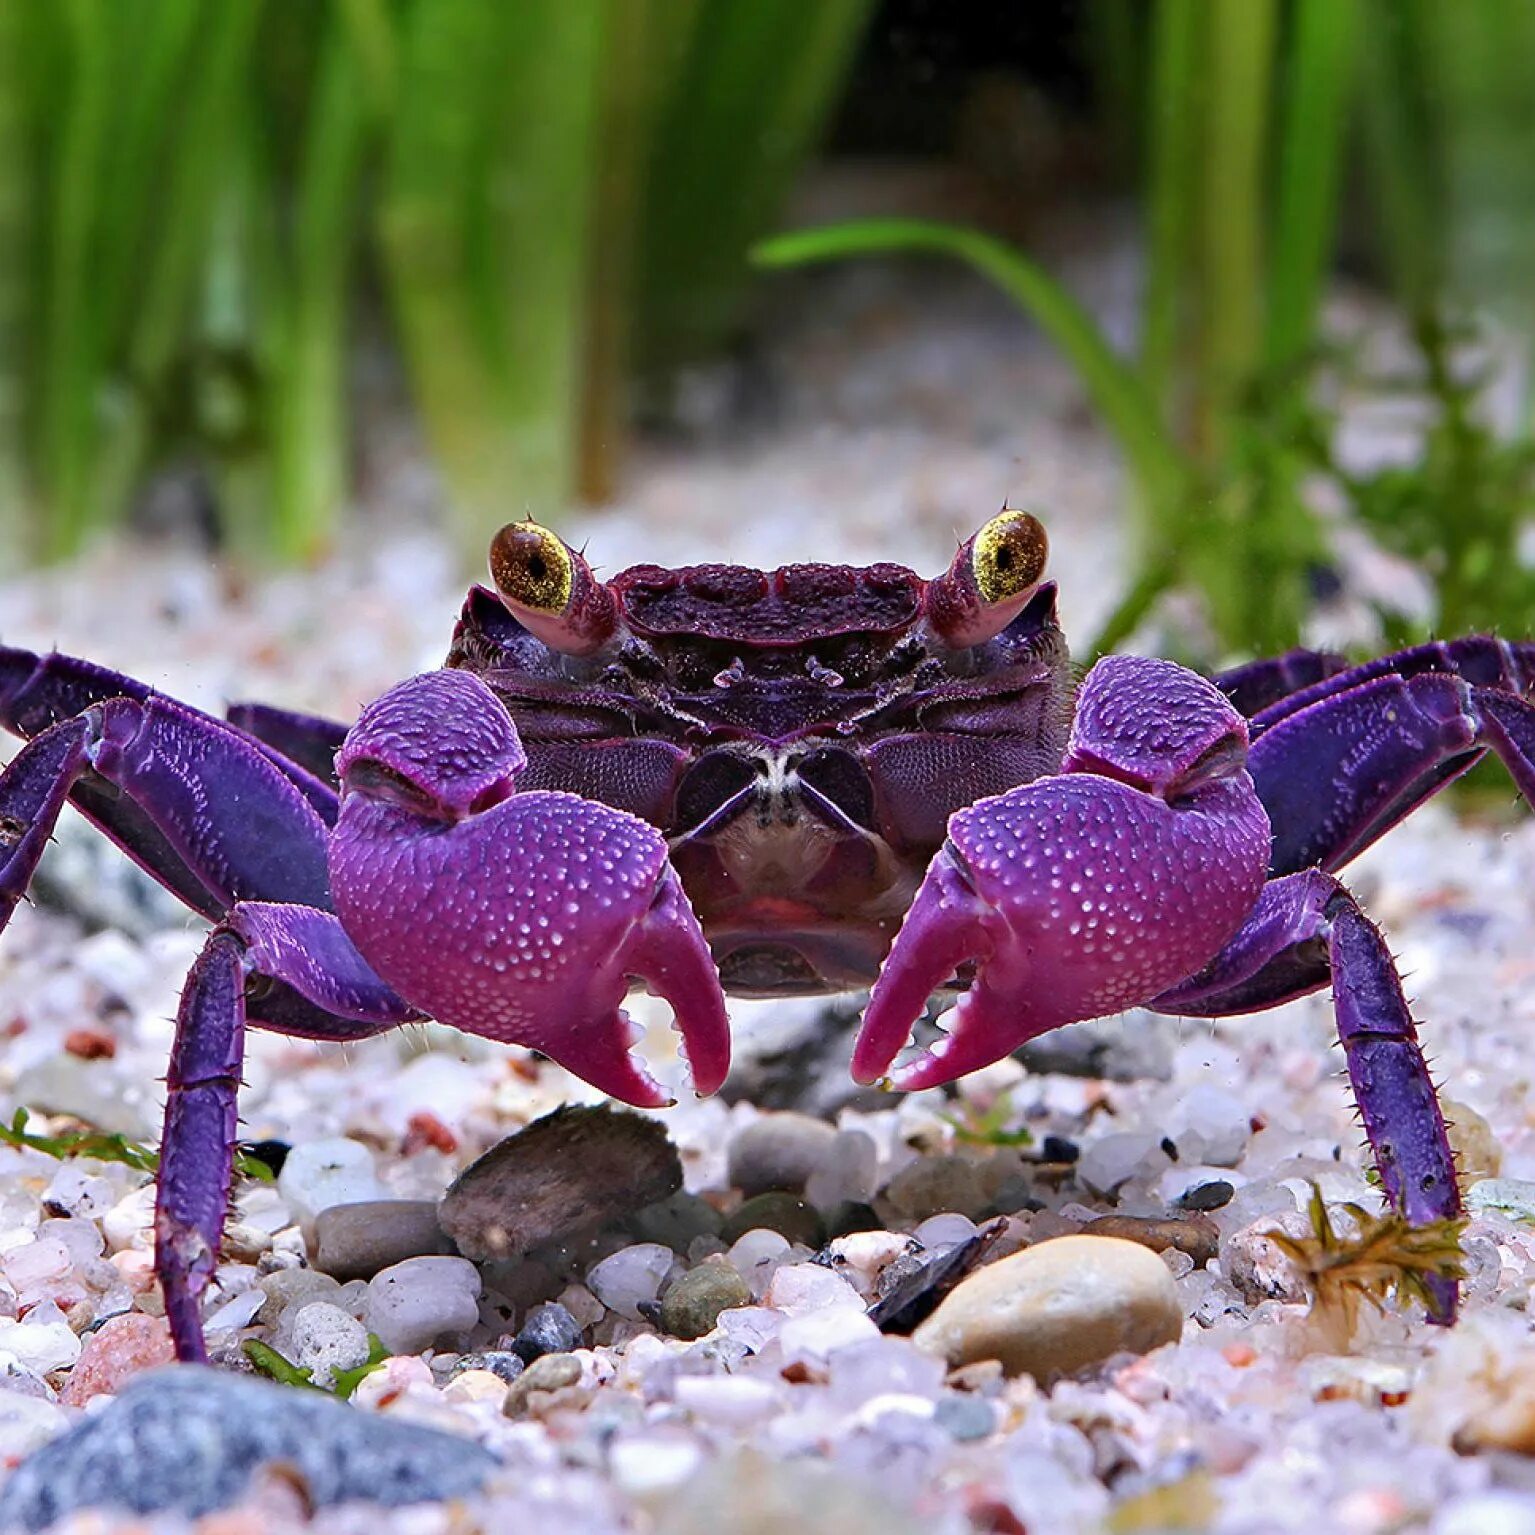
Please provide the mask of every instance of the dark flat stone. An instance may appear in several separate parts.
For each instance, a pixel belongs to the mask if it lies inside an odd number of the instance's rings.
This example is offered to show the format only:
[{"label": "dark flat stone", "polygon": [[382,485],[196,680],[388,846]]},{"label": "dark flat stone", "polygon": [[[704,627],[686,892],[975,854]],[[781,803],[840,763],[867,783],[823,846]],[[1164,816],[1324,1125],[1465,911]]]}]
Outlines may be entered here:
[{"label": "dark flat stone", "polygon": [[478,1490],[500,1462],[470,1440],[415,1424],[399,1423],[354,1409],[322,1392],[284,1386],[199,1366],[173,1366],[136,1378],[114,1402],[30,1455],[0,1489],[0,1529],[35,1531],[86,1508],[121,1508],[139,1514],[173,1510],[192,1518],[239,1501],[257,1467],[278,1461],[301,1479],[314,1507],[358,1500],[393,1506],[465,1496]]},{"label": "dark flat stone", "polygon": [[475,1261],[506,1258],[628,1216],[673,1194],[682,1184],[681,1160],[659,1120],[603,1105],[563,1107],[507,1137],[466,1168],[442,1198],[437,1218],[462,1255]]}]

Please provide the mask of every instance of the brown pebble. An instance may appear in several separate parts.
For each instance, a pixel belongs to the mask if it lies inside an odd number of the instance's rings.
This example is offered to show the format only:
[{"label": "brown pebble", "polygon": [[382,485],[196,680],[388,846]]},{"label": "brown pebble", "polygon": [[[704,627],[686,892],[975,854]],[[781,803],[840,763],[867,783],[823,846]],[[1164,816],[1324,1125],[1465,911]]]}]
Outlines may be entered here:
[{"label": "brown pebble", "polygon": [[578,1386],[582,1375],[581,1361],[571,1353],[552,1353],[536,1358],[507,1389],[502,1410],[506,1417],[518,1417],[529,1411],[533,1404],[531,1399],[536,1395],[548,1396],[568,1391]]},{"label": "brown pebble", "polygon": [[1192,1214],[1179,1217],[1141,1217],[1125,1215],[1108,1215],[1089,1222],[1083,1230],[1093,1235],[1116,1237],[1138,1243],[1159,1253],[1172,1248],[1183,1252],[1202,1268],[1218,1255],[1220,1228],[1205,1215]]},{"label": "brown pebble", "polygon": [[462,1255],[474,1261],[514,1256],[601,1223],[613,1221],[668,1197],[682,1186],[680,1157],[659,1120],[602,1106],[569,1106],[539,1119],[486,1152],[457,1178],[439,1205],[439,1221]]},{"label": "brown pebble", "polygon": [[165,1319],[140,1312],[126,1312],[113,1317],[85,1337],[80,1356],[71,1371],[61,1398],[66,1406],[79,1407],[98,1394],[115,1394],[129,1378],[141,1371],[173,1362],[174,1350]]}]

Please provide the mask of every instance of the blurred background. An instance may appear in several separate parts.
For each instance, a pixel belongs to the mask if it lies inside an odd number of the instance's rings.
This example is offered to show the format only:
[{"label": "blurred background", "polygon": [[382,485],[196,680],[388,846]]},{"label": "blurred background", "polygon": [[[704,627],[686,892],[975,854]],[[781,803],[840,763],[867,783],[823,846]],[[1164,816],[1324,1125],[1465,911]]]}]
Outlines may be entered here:
[{"label": "blurred background", "polygon": [[82,558],[169,541],[238,573],[320,565],[405,523],[440,535],[460,578],[478,568],[493,529],[525,511],[570,533],[622,523],[607,552],[670,553],[669,526],[694,557],[877,558],[946,553],[1006,498],[1042,511],[1078,583],[1079,654],[1140,638],[1202,664],[1309,640],[1368,647],[1476,626],[1535,633],[1535,421],[1528,392],[1535,209],[1535,0],[1065,0],[967,5],[895,0],[0,0],[0,528],[8,574]]}]

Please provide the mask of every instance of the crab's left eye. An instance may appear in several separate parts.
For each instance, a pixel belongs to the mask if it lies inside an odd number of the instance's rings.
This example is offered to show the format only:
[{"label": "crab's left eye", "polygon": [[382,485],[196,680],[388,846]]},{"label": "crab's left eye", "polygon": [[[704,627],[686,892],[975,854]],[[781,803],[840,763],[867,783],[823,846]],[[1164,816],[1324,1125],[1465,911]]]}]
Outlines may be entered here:
[{"label": "crab's left eye", "polygon": [[1035,585],[1043,574],[1048,556],[1048,540],[1042,523],[1030,513],[1016,510],[1005,510],[986,524],[974,538],[971,559],[976,586],[981,599],[987,603],[1007,602]]},{"label": "crab's left eye", "polygon": [[569,551],[558,536],[533,522],[507,524],[494,538],[490,552],[490,572],[502,597],[512,606],[545,615],[563,614],[570,604],[573,586],[573,562]]}]

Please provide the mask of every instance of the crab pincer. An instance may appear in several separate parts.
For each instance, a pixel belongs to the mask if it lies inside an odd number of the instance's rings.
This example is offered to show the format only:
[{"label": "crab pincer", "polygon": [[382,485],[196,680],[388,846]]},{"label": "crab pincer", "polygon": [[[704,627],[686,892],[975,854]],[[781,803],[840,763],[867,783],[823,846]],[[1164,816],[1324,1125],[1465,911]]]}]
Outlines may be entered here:
[{"label": "crab pincer", "polygon": [[431,672],[394,688],[364,711],[338,758],[344,800],[329,860],[336,907],[362,954],[384,979],[431,1016],[466,1031],[539,1050],[604,1092],[638,1106],[663,1106],[669,1096],[629,1052],[638,1034],[620,1005],[635,979],[672,1004],[696,1091],[709,1094],[721,1084],[730,1060],[724,999],[699,923],[668,860],[664,837],[633,815],[561,791],[515,793],[515,778],[527,762],[511,718],[486,683],[465,671]]},{"label": "crab pincer", "polygon": [[[854,1053],[853,1073],[861,1082],[886,1078],[903,1091],[932,1087],[994,1062],[1048,1029],[1145,1002],[1213,957],[1241,925],[1265,881],[1270,825],[1244,766],[1247,741],[1244,721],[1211,684],[1169,663],[1130,656],[1101,660],[1083,684],[1062,772],[979,802],[951,816],[947,843],[934,858],[873,990]],[[956,984],[973,964],[973,975],[938,1042],[906,1065],[891,1068],[931,993]]]}]

